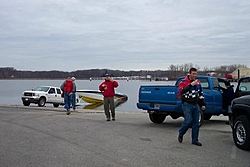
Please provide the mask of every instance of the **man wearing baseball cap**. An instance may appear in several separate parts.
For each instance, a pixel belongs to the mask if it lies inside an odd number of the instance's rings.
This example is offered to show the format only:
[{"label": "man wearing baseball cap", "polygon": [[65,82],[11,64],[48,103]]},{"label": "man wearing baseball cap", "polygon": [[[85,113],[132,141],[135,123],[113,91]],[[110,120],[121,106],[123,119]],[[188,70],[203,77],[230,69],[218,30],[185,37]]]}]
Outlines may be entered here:
[{"label": "man wearing baseball cap", "polygon": [[117,81],[115,81],[111,78],[109,74],[105,74],[105,81],[100,84],[99,86],[99,90],[103,93],[104,99],[104,109],[107,120],[108,121],[110,121],[110,112],[111,110],[112,121],[115,121],[115,107],[114,102],[115,88],[117,88],[119,86]]}]

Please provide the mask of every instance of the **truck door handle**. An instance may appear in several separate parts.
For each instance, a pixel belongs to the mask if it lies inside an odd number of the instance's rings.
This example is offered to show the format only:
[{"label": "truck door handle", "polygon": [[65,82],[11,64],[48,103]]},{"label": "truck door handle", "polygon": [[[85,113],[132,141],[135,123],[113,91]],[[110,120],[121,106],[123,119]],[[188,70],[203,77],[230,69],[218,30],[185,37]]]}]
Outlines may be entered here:
[{"label": "truck door handle", "polygon": [[160,88],[155,88],[155,90],[160,90]]}]

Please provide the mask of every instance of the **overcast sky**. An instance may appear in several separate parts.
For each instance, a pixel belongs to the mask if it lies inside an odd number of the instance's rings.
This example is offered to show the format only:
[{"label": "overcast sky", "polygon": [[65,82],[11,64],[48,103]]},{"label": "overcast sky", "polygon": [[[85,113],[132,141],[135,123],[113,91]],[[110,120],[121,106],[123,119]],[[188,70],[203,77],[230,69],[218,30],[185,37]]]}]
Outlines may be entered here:
[{"label": "overcast sky", "polygon": [[53,70],[72,71],[86,69],[101,69],[105,68],[119,70],[167,70],[170,64],[179,65],[186,63],[191,63],[199,65],[202,69],[205,67],[211,68],[223,65],[242,64],[250,66],[250,0],[0,0],[0,67],[13,67],[19,70]]}]

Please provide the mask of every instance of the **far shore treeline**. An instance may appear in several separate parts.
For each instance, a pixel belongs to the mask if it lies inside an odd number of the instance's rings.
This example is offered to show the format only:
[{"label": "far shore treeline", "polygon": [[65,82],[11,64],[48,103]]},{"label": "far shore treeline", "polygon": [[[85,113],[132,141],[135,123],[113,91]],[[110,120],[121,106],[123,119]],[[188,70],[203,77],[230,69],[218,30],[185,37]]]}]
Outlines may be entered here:
[{"label": "far shore treeline", "polygon": [[145,79],[149,78],[154,80],[158,79],[160,80],[164,78],[168,78],[170,80],[174,80],[181,76],[186,75],[191,67],[196,67],[199,71],[199,75],[207,75],[212,73],[216,73],[218,77],[223,77],[227,74],[232,72],[240,67],[248,67],[245,65],[231,65],[223,66],[212,68],[206,68],[202,69],[197,65],[193,65],[194,64],[190,63],[179,65],[171,65],[165,70],[149,70],[127,71],[107,69],[86,69],[67,72],[54,70],[48,71],[26,71],[18,70],[12,67],[0,67],[0,79],[64,79],[71,76],[75,76],[78,79],[82,79],[99,78],[103,77],[107,72],[113,77],[131,77],[135,76],[139,79]]}]

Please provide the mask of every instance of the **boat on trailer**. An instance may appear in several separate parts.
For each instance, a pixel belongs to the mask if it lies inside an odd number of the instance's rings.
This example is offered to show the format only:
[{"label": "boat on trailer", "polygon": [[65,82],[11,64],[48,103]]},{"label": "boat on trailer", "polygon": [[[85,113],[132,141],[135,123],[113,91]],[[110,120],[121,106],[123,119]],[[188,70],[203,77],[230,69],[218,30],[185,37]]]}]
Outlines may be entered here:
[{"label": "boat on trailer", "polygon": [[[77,92],[79,98],[83,100],[85,102],[93,104],[103,104],[103,95],[101,91],[97,90],[79,90],[75,91]],[[114,99],[115,104],[116,106],[121,104],[127,101],[128,100],[128,96],[124,94],[117,92],[115,92]]]}]

